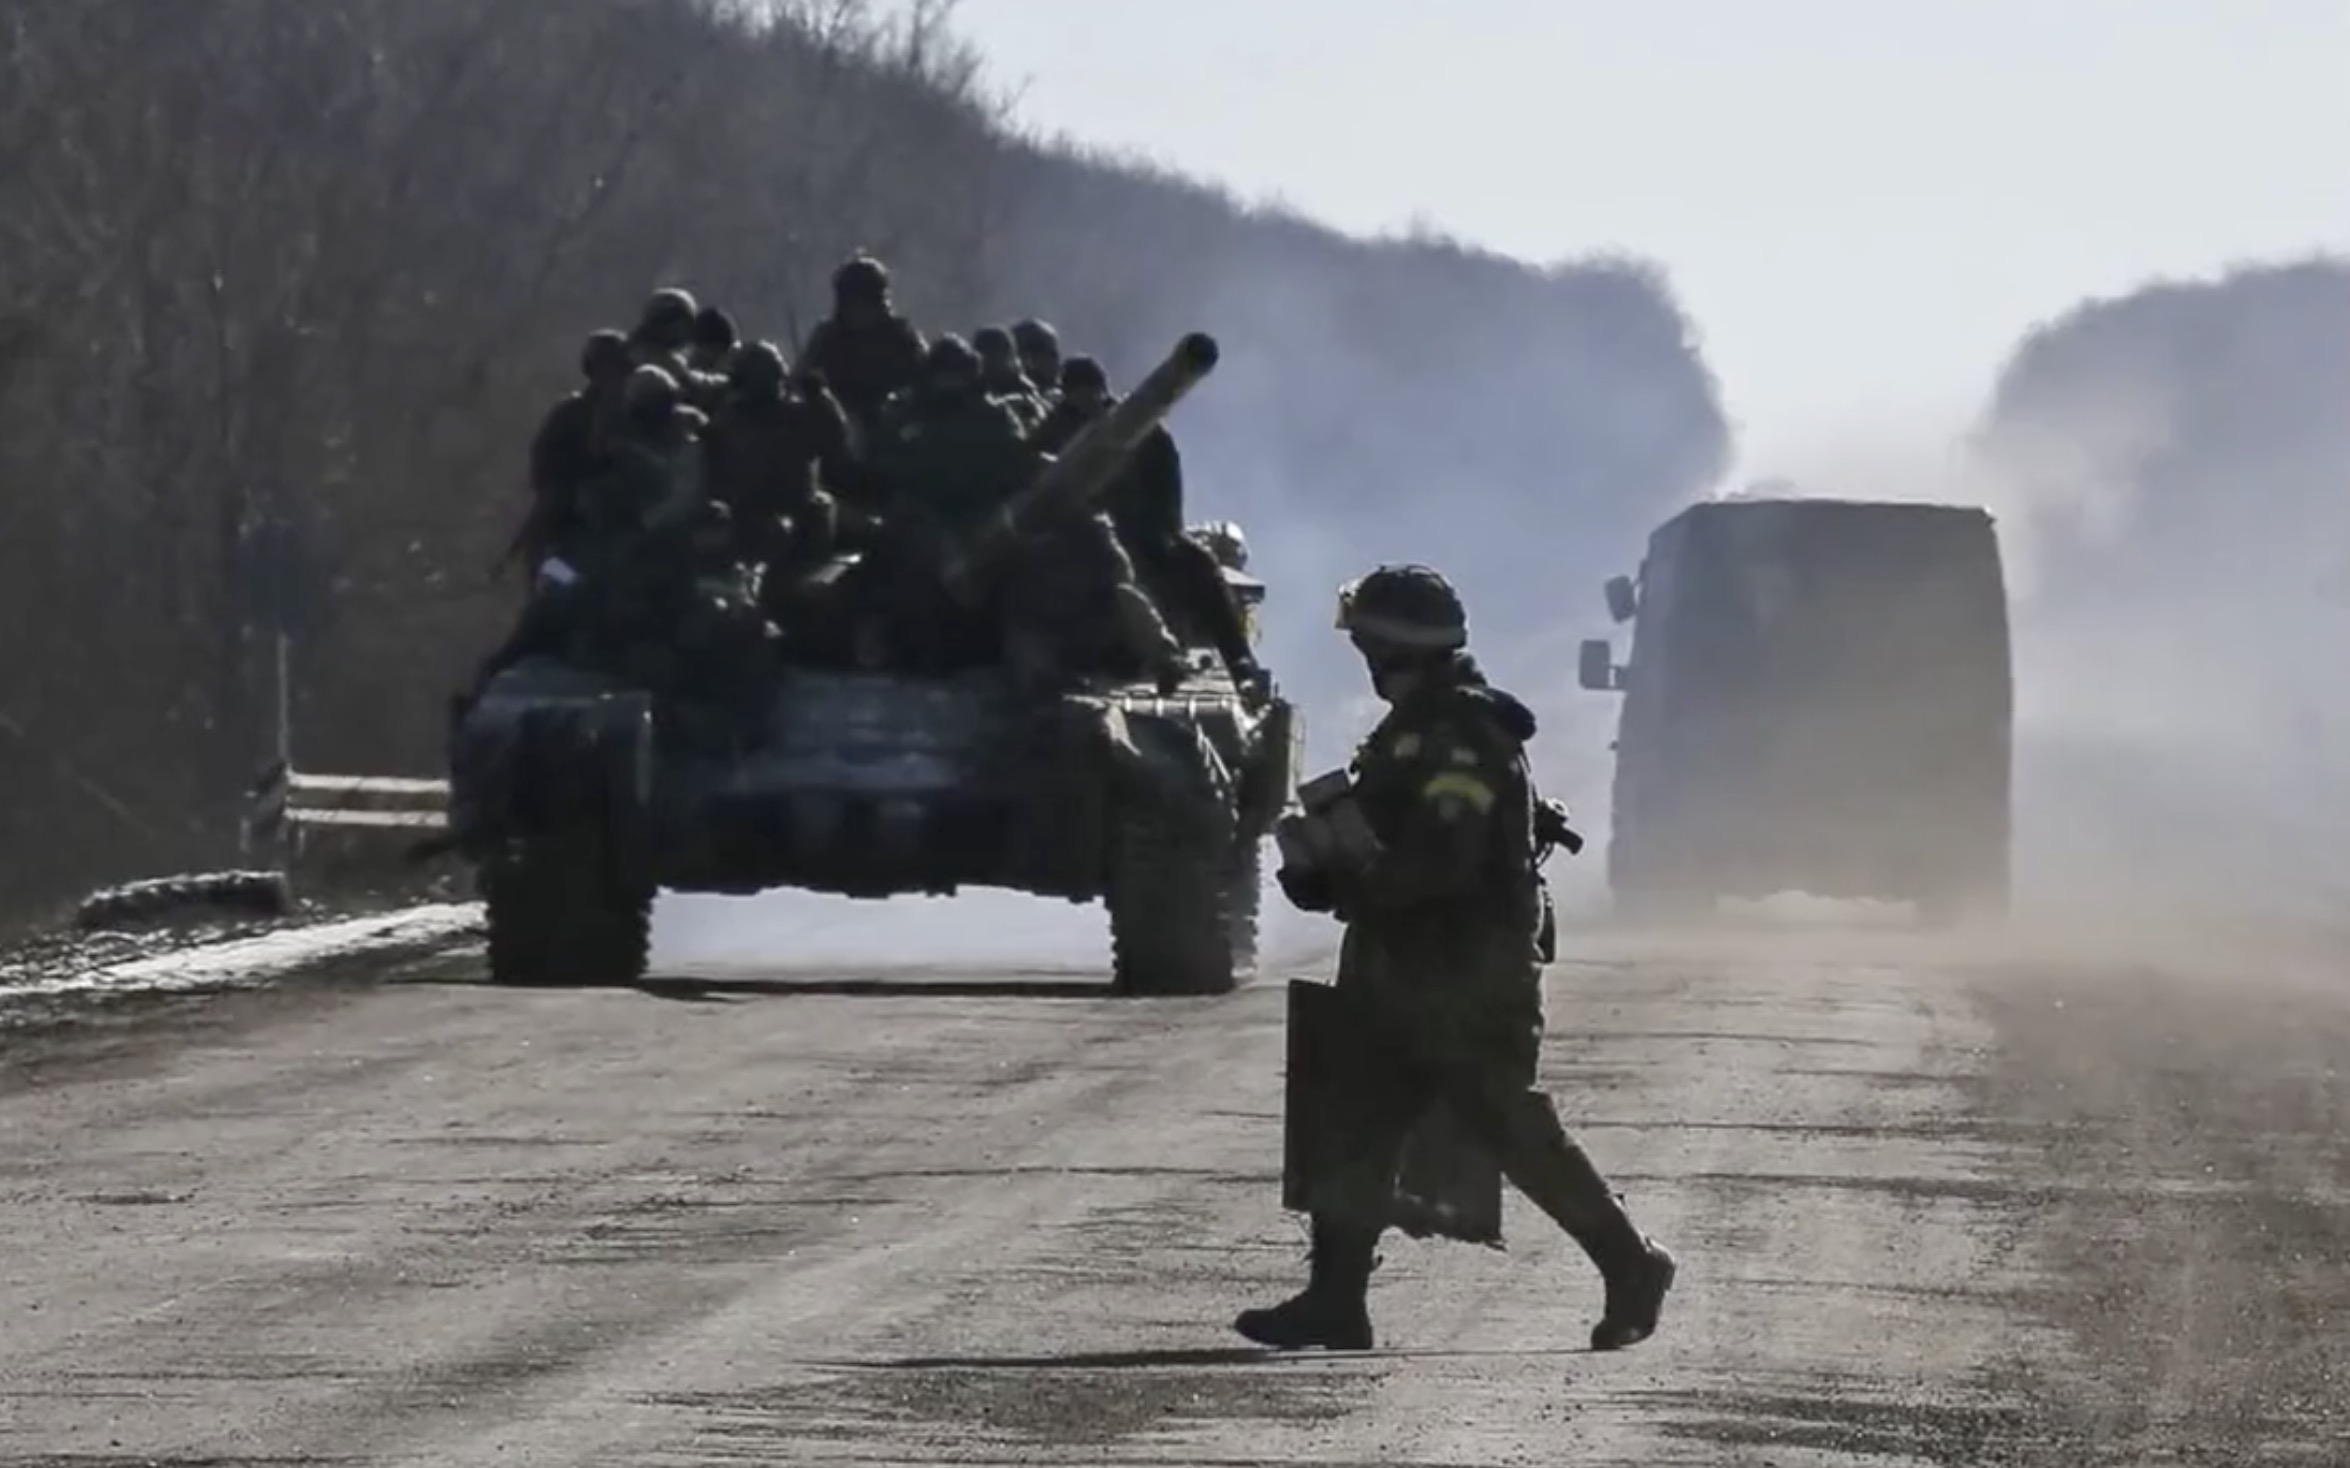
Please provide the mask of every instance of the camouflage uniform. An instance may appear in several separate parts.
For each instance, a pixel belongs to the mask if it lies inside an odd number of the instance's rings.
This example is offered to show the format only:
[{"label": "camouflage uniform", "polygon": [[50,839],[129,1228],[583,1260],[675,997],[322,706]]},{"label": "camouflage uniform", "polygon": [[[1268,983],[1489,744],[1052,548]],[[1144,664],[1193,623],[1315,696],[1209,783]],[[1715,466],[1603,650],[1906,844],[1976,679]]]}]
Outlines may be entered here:
[{"label": "camouflage uniform", "polygon": [[587,384],[555,405],[543,421],[528,451],[532,503],[508,550],[508,559],[519,557],[533,570],[548,555],[558,552],[578,531],[581,488],[606,470],[610,461],[610,438],[621,411],[622,394],[631,364],[626,339],[620,332],[605,330],[590,335],[580,355],[580,368]]},{"label": "camouflage uniform", "polygon": [[925,376],[907,401],[902,431],[878,450],[873,467],[885,486],[886,512],[915,531],[957,537],[976,529],[1034,475],[1043,460],[1029,441],[1015,412],[981,389],[977,357],[968,344],[950,333],[933,344],[926,355]]},{"label": "camouflage uniform", "polygon": [[685,401],[676,378],[657,366],[642,366],[630,374],[624,394],[625,413],[613,442],[611,468],[590,484],[582,502],[586,525],[601,560],[624,553],[632,536],[679,526],[697,518],[708,497],[702,438],[708,419]]},{"label": "camouflage uniform", "polygon": [[677,287],[659,289],[649,297],[629,338],[634,365],[657,367],[669,376],[685,403],[706,414],[723,396],[724,378],[694,366],[693,352],[703,311],[690,293]]},{"label": "camouflage uniform", "polygon": [[1045,401],[1048,409],[1058,401],[1063,362],[1059,336],[1050,324],[1036,318],[1025,318],[1010,329],[1021,370]]},{"label": "camouflage uniform", "polygon": [[1010,407],[1019,419],[1024,433],[1034,434],[1048,412],[1049,405],[1036,385],[1025,374],[1015,350],[1012,334],[1004,328],[990,326],[977,331],[971,343],[980,361],[982,389],[992,397]]},{"label": "camouflage uniform", "polygon": [[703,306],[695,314],[685,355],[687,365],[697,373],[722,378],[728,376],[741,343],[736,324],[726,312],[715,306]]},{"label": "camouflage uniform", "polygon": [[619,414],[606,441],[599,471],[577,485],[571,528],[561,548],[561,564],[546,562],[515,630],[479,669],[476,687],[526,655],[559,654],[591,661],[611,662],[663,620],[664,588],[659,549],[706,508],[701,471],[700,414],[680,402],[676,381],[657,367],[641,366],[627,375]]},{"label": "camouflage uniform", "polygon": [[801,351],[798,366],[804,371],[820,374],[863,437],[876,437],[884,405],[895,395],[910,389],[923,372],[927,346],[921,333],[891,308],[888,271],[879,261],[861,255],[843,264],[833,275],[834,312],[815,327]]},{"label": "camouflage uniform", "polygon": [[812,393],[791,393],[781,351],[762,341],[740,349],[730,375],[730,393],[714,417],[706,441],[711,498],[727,507],[741,548],[749,558],[775,569],[817,561],[832,552],[837,526],[835,500],[819,486],[820,472],[841,463],[847,456],[847,425],[841,408],[819,384]]},{"label": "camouflage uniform", "polygon": [[1449,584],[1425,567],[1384,567],[1342,591],[1340,614],[1391,710],[1360,748],[1352,769],[1355,797],[1380,849],[1366,860],[1325,869],[1283,865],[1279,882],[1299,908],[1336,913],[1346,925],[1336,984],[1356,1017],[1366,1053],[1352,1058],[1331,1111],[1347,1119],[1339,1164],[1311,1181],[1313,1249],[1307,1290],[1279,1306],[1242,1313],[1234,1325],[1247,1338],[1278,1348],[1372,1346],[1366,1291],[1378,1238],[1392,1218],[1398,1166],[1410,1131],[1438,1102],[1492,1153],[1511,1182],[1574,1239],[1597,1265],[1607,1286],[1604,1316],[1591,1332],[1593,1350],[1616,1350],[1648,1338],[1676,1269],[1671,1255],[1644,1237],[1534,1082],[1543,1027],[1540,988],[1546,899],[1539,874],[1541,814],[1524,749],[1536,721],[1520,701],[1488,684],[1466,653],[1466,618]]},{"label": "camouflage uniform", "polygon": [[[1213,552],[1189,534],[1184,519],[1182,461],[1173,437],[1162,425],[1152,427],[1135,448],[1133,460],[1104,493],[1104,507],[1143,586],[1212,644],[1234,679],[1247,683],[1261,677],[1243,613]],[[1035,433],[1036,441],[1049,452],[1061,452],[1090,421],[1119,401],[1109,390],[1106,375],[1096,360],[1079,355],[1063,366],[1061,395]]]},{"label": "camouflage uniform", "polygon": [[710,492],[705,415],[683,402],[676,384],[657,368],[640,368],[630,379],[626,428],[618,443],[614,472],[598,485],[599,550],[583,583],[594,640],[622,675],[667,695],[685,694],[744,699],[743,712],[756,715],[763,690],[747,659],[761,651],[769,634],[750,595],[749,578],[737,555],[730,513]]},{"label": "camouflage uniform", "polygon": [[1008,658],[1015,674],[1034,684],[1061,685],[1089,674],[1151,677],[1170,692],[1185,674],[1182,646],[1140,583],[1106,514],[1070,509],[1022,537],[1002,585],[1001,611],[1005,620]]},{"label": "camouflage uniform", "polygon": [[889,438],[873,445],[868,461],[884,526],[877,557],[897,635],[920,662],[957,664],[992,657],[993,617],[948,595],[947,571],[977,533],[1034,474],[1042,461],[1010,409],[980,390],[976,355],[962,338],[949,333],[930,345],[922,378],[904,400],[902,415]]}]

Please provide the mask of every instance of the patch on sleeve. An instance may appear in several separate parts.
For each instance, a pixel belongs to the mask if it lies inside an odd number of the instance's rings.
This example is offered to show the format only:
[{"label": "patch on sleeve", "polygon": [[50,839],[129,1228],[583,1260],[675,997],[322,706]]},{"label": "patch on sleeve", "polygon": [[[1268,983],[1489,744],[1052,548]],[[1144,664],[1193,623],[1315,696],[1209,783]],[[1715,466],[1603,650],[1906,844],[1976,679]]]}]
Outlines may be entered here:
[{"label": "patch on sleeve", "polygon": [[1422,788],[1422,797],[1432,802],[1456,801],[1466,805],[1481,815],[1490,811],[1496,802],[1498,794],[1490,783],[1476,775],[1460,769],[1447,769],[1433,776]]}]

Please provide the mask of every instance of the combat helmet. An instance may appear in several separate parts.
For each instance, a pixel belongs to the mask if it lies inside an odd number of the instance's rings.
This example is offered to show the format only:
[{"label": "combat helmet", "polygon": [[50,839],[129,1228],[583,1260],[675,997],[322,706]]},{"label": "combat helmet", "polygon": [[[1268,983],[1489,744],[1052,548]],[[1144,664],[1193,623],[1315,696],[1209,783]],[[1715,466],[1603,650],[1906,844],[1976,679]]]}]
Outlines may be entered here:
[{"label": "combat helmet", "polygon": [[860,252],[843,263],[835,271],[831,282],[836,301],[861,300],[875,303],[885,300],[890,290],[890,277],[886,265],[870,255]]},{"label": "combat helmet", "polygon": [[624,377],[631,368],[632,362],[627,337],[619,331],[607,328],[593,332],[583,343],[579,356],[579,367],[583,376],[592,382],[604,382]]},{"label": "combat helmet", "polygon": [[692,293],[677,287],[665,287],[654,292],[646,301],[634,334],[640,340],[655,342],[665,346],[681,346],[690,340],[700,307]]},{"label": "combat helmet", "polygon": [[1423,564],[1384,565],[1340,588],[1336,627],[1349,633],[1360,647],[1403,652],[1452,652],[1465,647],[1467,640],[1467,611],[1453,586],[1439,573]]},{"label": "combat helmet", "polygon": [[666,417],[681,404],[682,394],[676,378],[658,365],[645,365],[637,368],[627,378],[623,391],[623,408],[632,417],[652,421]]},{"label": "combat helmet", "polygon": [[728,313],[714,305],[700,307],[690,323],[690,334],[693,345],[713,352],[729,352],[739,345],[740,337],[736,323]]},{"label": "combat helmet", "polygon": [[925,358],[925,375],[934,380],[947,377],[976,379],[982,368],[981,359],[970,343],[958,334],[943,333],[931,343]]},{"label": "combat helmet", "polygon": [[1038,318],[1021,319],[1010,328],[1011,335],[1019,353],[1027,357],[1057,356],[1060,348],[1058,333],[1050,324]]},{"label": "combat helmet", "polygon": [[977,329],[969,339],[971,347],[983,363],[1002,365],[1015,362],[1017,358],[1014,337],[1008,329],[999,325],[988,325]]},{"label": "combat helmet", "polygon": [[727,376],[730,386],[739,392],[754,397],[771,396],[780,392],[787,378],[787,365],[780,349],[771,341],[758,341],[743,346],[729,364]]}]

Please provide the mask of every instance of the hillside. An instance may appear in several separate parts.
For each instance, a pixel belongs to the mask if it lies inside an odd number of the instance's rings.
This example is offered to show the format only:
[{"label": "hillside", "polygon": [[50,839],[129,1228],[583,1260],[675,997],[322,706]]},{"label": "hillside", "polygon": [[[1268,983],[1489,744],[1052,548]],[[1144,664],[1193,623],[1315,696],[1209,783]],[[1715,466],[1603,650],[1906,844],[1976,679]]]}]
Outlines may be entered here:
[{"label": "hillside", "polygon": [[2062,858],[2187,884],[2206,895],[2331,903],[2350,882],[2337,835],[2350,811],[2350,687],[2340,677],[2342,648],[2350,645],[2350,372],[2350,262],[2326,259],[2242,268],[2206,281],[2160,283],[2118,298],[2087,303],[2030,335],[2003,370],[1977,446],[1995,472],[2009,535],[2027,540],[2037,569],[2021,613],[2022,713],[2034,737],[2024,773]]},{"label": "hillside", "polygon": [[[1155,170],[1016,135],[943,7],[800,0],[756,33],[681,0],[586,0],[533,8],[482,0],[176,0],[170,7],[18,0],[0,56],[0,477],[7,485],[0,610],[19,631],[0,652],[0,830],[16,852],[0,903],[44,902],[89,882],[222,860],[231,850],[236,791],[271,746],[264,613],[281,583],[298,615],[296,755],[313,769],[432,770],[445,694],[511,616],[520,589],[487,573],[519,507],[523,444],[592,327],[621,321],[652,285],[679,281],[736,312],[752,334],[794,340],[822,308],[829,267],[858,245],[890,260],[909,311],[933,331],[1041,312],[1130,381],[1182,329],[1216,331],[1227,365],[1179,423],[1193,465],[1195,514],[1245,518],[1289,618],[1276,655],[1325,659],[1328,588],[1372,557],[1419,554],[1473,579],[1483,629],[1504,633],[1553,616],[1559,575],[1589,584],[1659,508],[1702,488],[1726,457],[1727,435],[1710,380],[1668,289],[1644,267],[1612,260],[1533,269],[1435,240],[1358,242]],[[1297,669],[1307,687],[1353,670]]]}]

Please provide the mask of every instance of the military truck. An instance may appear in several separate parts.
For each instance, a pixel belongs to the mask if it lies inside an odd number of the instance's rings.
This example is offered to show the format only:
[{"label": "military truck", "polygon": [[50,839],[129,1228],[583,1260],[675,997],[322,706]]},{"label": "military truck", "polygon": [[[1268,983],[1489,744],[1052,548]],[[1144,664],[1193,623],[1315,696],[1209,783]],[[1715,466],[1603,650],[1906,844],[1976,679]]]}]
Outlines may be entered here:
[{"label": "military truck", "polygon": [[1975,507],[1767,496],[1712,499],[1681,511],[1653,532],[1636,576],[1615,576],[1603,586],[1610,616],[1634,627],[1627,664],[1619,666],[1606,639],[1582,643],[1578,682],[1587,690],[1621,692],[1607,873],[1618,911],[1650,918],[1695,916],[1725,897],[1757,899],[1781,893],[1912,902],[1934,922],[2005,910],[2010,880],[2013,682],[2003,565],[1992,516]]},{"label": "military truck", "polygon": [[[1194,645],[1180,686],[1098,679],[1059,694],[1029,694],[1000,666],[921,674],[890,666],[795,662],[789,653],[758,706],[754,735],[730,746],[685,738],[652,693],[595,670],[545,658],[524,660],[494,676],[456,720],[451,743],[451,845],[476,866],[488,910],[490,972],[499,983],[634,983],[646,970],[650,903],[658,890],[746,895],[783,887],[872,899],[991,886],[1109,907],[1115,988],[1134,995],[1218,994],[1233,989],[1255,963],[1263,839],[1291,795],[1301,734],[1295,709],[1272,687],[1238,688],[1206,645]],[[1059,501],[1089,502],[1126,465],[1136,444],[1216,363],[1213,339],[1195,334],[1047,466],[964,557],[963,570],[1005,550],[1031,516]],[[1264,588],[1246,574],[1237,534],[1220,533],[1227,580],[1252,612]],[[810,579],[819,586],[853,587],[861,555],[851,551]]]}]

